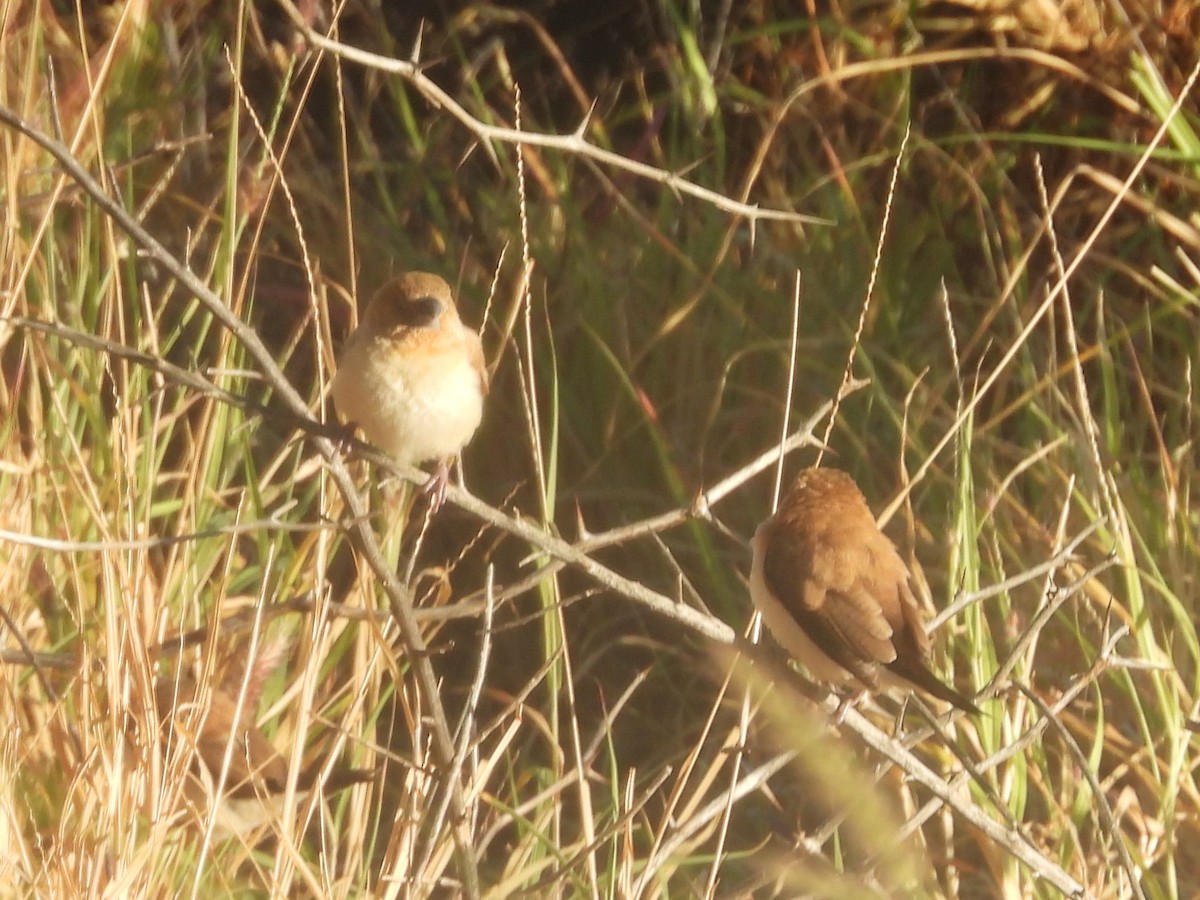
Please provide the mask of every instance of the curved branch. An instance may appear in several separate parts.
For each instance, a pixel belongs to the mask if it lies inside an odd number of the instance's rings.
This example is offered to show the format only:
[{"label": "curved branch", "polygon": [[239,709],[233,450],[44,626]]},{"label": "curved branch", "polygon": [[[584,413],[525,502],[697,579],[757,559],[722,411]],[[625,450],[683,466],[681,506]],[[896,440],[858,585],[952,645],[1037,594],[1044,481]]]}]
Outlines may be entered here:
[{"label": "curved branch", "polygon": [[547,134],[491,125],[481,121],[470,113],[436,83],[424,74],[418,62],[400,60],[344,44],[314,30],[289,0],[280,0],[280,4],[295,26],[312,46],[323,52],[365,67],[400,76],[420,92],[430,103],[451,115],[481,141],[497,141],[511,144],[543,147],[586,158],[666,186],[676,193],[692,196],[728,213],[746,218],[751,221],[779,221],[806,224],[833,224],[829,220],[783,210],[761,209],[757,205],[743,203],[695,183],[673,172],[643,163],[590,143],[582,136],[588,125],[586,117],[573,134]]},{"label": "curved branch", "polygon": [[[456,753],[435,676],[418,623],[414,615],[411,595],[387,564],[369,522],[365,500],[355,486],[335,443],[325,436],[313,436],[313,444],[326,461],[331,477],[345,501],[352,537],[383,586],[432,721],[432,751],[438,764],[446,774],[460,874],[467,896],[479,897],[477,864],[468,827],[461,783],[452,778]],[[0,105],[0,120],[44,149],[142,251],[172,275],[193,296],[241,343],[290,413],[301,419],[310,419],[306,403],[283,373],[255,330],[237,316],[227,304],[125,210],[75,158],[67,147],[29,124],[8,108]]]}]

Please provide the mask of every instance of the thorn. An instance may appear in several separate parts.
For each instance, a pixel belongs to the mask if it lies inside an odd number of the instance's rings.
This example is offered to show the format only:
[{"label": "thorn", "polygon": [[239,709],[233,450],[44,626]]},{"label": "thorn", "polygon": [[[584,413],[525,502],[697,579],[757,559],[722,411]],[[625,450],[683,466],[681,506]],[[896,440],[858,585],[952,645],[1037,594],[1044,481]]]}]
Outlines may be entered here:
[{"label": "thorn", "polygon": [[578,540],[585,541],[593,536],[586,524],[583,515],[581,507],[576,499],[575,508],[577,527]]},{"label": "thorn", "polygon": [[418,31],[414,43],[412,52],[410,55],[410,62],[415,66],[419,67],[420,63],[419,61],[423,42],[424,20],[422,19],[419,25]]},{"label": "thorn", "polygon": [[582,120],[574,132],[573,136],[581,141],[586,141],[585,135],[595,111],[597,101],[593,99],[590,107]]}]

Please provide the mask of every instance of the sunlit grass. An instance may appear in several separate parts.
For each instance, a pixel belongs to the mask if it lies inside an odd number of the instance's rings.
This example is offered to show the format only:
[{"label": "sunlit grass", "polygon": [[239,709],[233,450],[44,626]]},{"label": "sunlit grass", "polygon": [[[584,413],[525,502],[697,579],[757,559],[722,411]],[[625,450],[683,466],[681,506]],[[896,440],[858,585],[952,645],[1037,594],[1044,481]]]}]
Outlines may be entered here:
[{"label": "sunlit grass", "polygon": [[[736,10],[721,28],[686,5],[661,4],[620,63],[602,76],[526,20],[472,7],[421,32],[426,72],[483,122],[512,126],[519,83],[525,129],[570,131],[597,101],[583,137],[726,194],[831,219],[828,227],[747,223],[662,185],[546,148],[482,145],[403,80],[344,62],[284,61],[277,23],[261,10],[170,28],[114,3],[83,29],[48,6],[21,10],[5,33],[0,102],[73,145],[73,153],[268,341],[314,414],[353,300],[398,269],[432,268],[457,285],[465,322],[480,325],[495,271],[499,288],[482,336],[496,370],[483,429],[465,453],[467,485],[505,513],[569,542],[678,509],[776,443],[783,416],[795,272],[802,273],[793,422],[833,395],[841,376],[878,246],[883,258],[851,373],[872,382],[843,401],[824,462],[852,471],[878,512],[905,490],[887,527],[935,610],[1036,568],[1092,523],[1102,523],[1070,560],[970,605],[936,631],[938,669],[963,689],[990,689],[983,718],[930,732],[915,708],[898,721],[922,760],[1098,896],[1127,896],[1126,853],[1149,896],[1188,896],[1200,882],[1191,720],[1197,719],[1195,458],[1198,306],[1194,99],[1118,206],[1062,296],[1023,334],[1179,94],[1177,59],[1101,51],[1087,75],[1127,102],[1103,106],[1023,8],[1005,39],[1042,55],[1003,59],[954,17],[908,21],[899,3],[814,22]],[[4,651],[70,654],[73,663],[5,661],[0,707],[0,883],[17,893],[233,896],[269,892],[330,896],[454,894],[458,869],[425,702],[388,618],[347,613],[388,607],[369,570],[346,557],[343,504],[319,456],[288,420],[202,394],[138,362],[58,336],[0,323],[0,589]],[[844,895],[1049,893],[1028,866],[814,708],[778,673],[710,652],[704,641],[512,535],[448,507],[425,529],[421,502],[354,460],[390,559],[412,575],[451,727],[467,748],[460,774],[485,895]],[[171,361],[270,411],[273,394],[240,344],[157,268],[27,140],[1,132],[0,313],[53,322]],[[150,685],[179,666],[239,682],[248,649],[285,646],[256,714],[270,740],[290,757],[384,766],[382,779],[308,805],[294,796],[258,835],[223,839],[178,794],[187,755],[157,740]],[[741,630],[749,619],[746,540],[770,506],[770,478],[760,477],[680,527],[638,535],[592,554],[616,572]],[[416,23],[374,21],[361,9],[341,39],[405,59],[416,42]],[[481,612],[489,576],[496,602],[492,652],[482,659]],[[974,53],[934,66],[916,53],[938,39]],[[892,199],[886,181],[909,120],[913,137]],[[161,90],[181,61],[205,95]],[[299,598],[311,604],[249,625],[259,611]],[[897,707],[884,701],[869,717],[890,733]],[[733,801],[724,792],[779,763]],[[468,618],[436,619],[462,602],[476,603]],[[177,636],[196,628],[208,636],[180,650]],[[463,714],[482,667],[479,709]],[[233,613],[249,614],[237,630],[215,628]],[[533,279],[515,308],[525,264]],[[1083,579],[1110,554],[1118,565]]]}]

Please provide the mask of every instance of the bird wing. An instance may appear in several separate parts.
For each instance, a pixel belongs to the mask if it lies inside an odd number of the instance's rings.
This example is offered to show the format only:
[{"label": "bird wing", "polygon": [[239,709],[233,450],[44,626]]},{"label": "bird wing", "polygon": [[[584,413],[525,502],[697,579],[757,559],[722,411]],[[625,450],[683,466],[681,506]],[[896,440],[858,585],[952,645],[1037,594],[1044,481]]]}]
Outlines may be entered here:
[{"label": "bird wing", "polygon": [[206,704],[200,689],[191,678],[180,674],[178,684],[163,679],[156,687],[156,702],[161,723],[165,731],[176,733],[172,740],[183,740],[194,749],[197,764],[206,766],[214,779],[218,777],[230,740],[234,743],[230,757],[225,789],[228,795],[239,798],[255,795],[255,781],[262,781],[271,792],[282,792],[286,786],[288,766],[276,749],[253,724],[243,707],[242,724],[235,723],[236,701],[220,688],[209,690]]},{"label": "bird wing", "polygon": [[[232,735],[233,746],[225,785],[226,794],[239,799],[256,796],[257,791],[255,785],[261,782],[268,793],[282,793],[287,787],[288,766],[275,748],[255,726]],[[212,777],[217,778],[231,739],[227,730],[218,731],[207,727],[202,730],[198,740],[199,754],[209,767]]]},{"label": "bird wing", "polygon": [[898,615],[903,623],[896,628],[895,642],[897,649],[896,659],[886,665],[891,673],[921,688],[932,695],[974,715],[980,715],[980,709],[968,698],[940,680],[930,669],[930,639],[925,629],[923,616],[906,578],[899,582],[896,595],[899,606]]},{"label": "bird wing", "polygon": [[811,534],[798,534],[787,529],[778,529],[768,544],[763,565],[763,575],[768,588],[808,636],[835,662],[870,687],[878,687],[877,667],[895,660],[896,652],[892,642],[893,631],[878,602],[855,572],[862,572],[862,561],[854,558],[861,551],[854,547],[833,553],[829,546],[819,552]]}]

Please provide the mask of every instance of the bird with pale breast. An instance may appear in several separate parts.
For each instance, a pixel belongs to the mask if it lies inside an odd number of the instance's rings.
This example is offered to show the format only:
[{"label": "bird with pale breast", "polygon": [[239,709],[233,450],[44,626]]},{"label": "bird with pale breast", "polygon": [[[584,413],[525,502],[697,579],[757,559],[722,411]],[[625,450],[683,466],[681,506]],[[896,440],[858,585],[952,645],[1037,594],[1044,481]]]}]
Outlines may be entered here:
[{"label": "bird with pale breast", "polygon": [[917,688],[972,715],[981,713],[972,701],[937,678],[930,669],[930,644],[919,608],[909,584],[910,573],[893,544],[879,528],[861,491],[849,474],[830,468],[809,468],[798,475],[776,513],[761,523],[754,536],[750,592],[767,628],[777,642],[820,681],[837,684],[852,683],[873,691],[884,685]]},{"label": "bird with pale breast", "polygon": [[421,490],[429,494],[435,511],[443,503],[448,479],[448,464],[472,438],[482,419],[483,401],[489,385],[479,334],[461,323],[449,285],[439,276],[423,272],[408,272],[389,281],[372,296],[359,325],[345,343],[330,390],[342,418],[358,427],[369,441],[403,465],[415,465],[434,459],[438,467]]},{"label": "bird with pale breast", "polygon": [[[206,810],[228,754],[229,763],[217,813],[217,829],[223,834],[245,834],[269,819],[288,788],[288,763],[253,721],[258,692],[251,689],[239,715],[237,698],[218,685],[203,689],[185,672],[176,672],[172,677],[160,679],[154,690],[158,719],[163,731],[165,747],[184,746],[191,755],[183,793],[196,809]],[[342,767],[335,769],[321,785],[328,794],[374,778],[375,771]],[[316,784],[321,767],[319,761],[300,771],[296,784],[297,796],[306,796]]]}]

